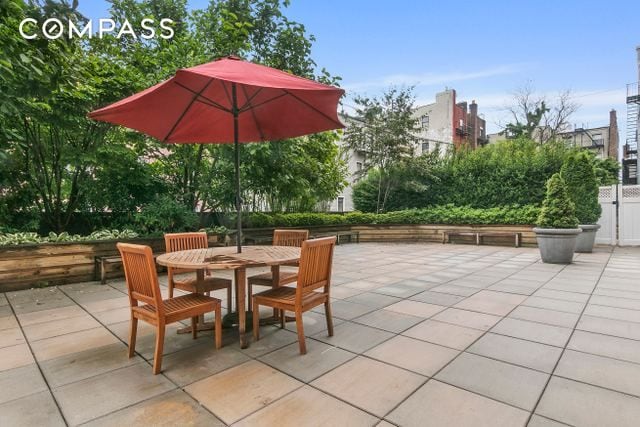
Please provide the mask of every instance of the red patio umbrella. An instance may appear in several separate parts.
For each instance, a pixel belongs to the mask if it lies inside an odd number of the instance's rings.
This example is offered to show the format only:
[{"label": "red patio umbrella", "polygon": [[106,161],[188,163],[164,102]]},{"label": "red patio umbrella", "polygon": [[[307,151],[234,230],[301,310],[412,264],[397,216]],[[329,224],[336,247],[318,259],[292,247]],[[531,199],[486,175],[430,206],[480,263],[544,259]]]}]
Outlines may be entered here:
[{"label": "red patio umbrella", "polygon": [[235,143],[235,174],[237,225],[237,249],[241,252],[241,215],[239,153],[239,143],[268,141],[289,138],[344,127],[337,115],[337,105],[344,90],[286,73],[276,69],[252,63],[231,56],[190,68],[178,70],[172,78],[108,106],[90,113],[89,118],[121,125],[146,133],[166,143]]}]

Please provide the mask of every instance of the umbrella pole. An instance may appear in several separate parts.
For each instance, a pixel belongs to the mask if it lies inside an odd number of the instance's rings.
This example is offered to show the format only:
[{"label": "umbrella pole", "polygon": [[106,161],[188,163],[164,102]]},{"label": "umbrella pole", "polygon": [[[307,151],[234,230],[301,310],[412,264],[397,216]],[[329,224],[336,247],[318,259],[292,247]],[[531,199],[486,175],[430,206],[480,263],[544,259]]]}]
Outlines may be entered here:
[{"label": "umbrella pole", "polygon": [[242,226],[240,186],[239,144],[239,137],[238,116],[239,114],[237,104],[236,84],[232,82],[232,109],[234,125],[234,153],[235,175],[235,190],[236,196],[235,200],[237,216],[237,231],[236,235],[237,253],[242,253]]}]

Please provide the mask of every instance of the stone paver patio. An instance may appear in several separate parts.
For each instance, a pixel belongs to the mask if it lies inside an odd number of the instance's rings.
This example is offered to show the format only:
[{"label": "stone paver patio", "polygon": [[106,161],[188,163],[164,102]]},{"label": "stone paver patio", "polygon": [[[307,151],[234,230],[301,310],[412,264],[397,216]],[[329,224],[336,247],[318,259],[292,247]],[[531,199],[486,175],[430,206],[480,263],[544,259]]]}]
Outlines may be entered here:
[{"label": "stone paver patio", "polygon": [[223,350],[215,351],[211,332],[201,333],[198,339],[176,334],[177,325],[168,327],[162,375],[152,376],[154,330],[141,322],[136,357],[128,360],[126,352],[129,312],[124,281],[112,281],[106,286],[88,283],[0,294],[0,426],[32,425],[301,425],[504,426],[637,426],[640,422],[640,249],[598,249],[595,253],[578,255],[574,264],[567,266],[541,264],[537,249],[433,244],[353,244],[336,247],[332,288],[335,336],[327,338],[322,310],[305,314],[308,355],[299,357],[294,323],[281,330],[275,326],[263,327],[261,340],[241,351],[235,331],[226,329]]}]

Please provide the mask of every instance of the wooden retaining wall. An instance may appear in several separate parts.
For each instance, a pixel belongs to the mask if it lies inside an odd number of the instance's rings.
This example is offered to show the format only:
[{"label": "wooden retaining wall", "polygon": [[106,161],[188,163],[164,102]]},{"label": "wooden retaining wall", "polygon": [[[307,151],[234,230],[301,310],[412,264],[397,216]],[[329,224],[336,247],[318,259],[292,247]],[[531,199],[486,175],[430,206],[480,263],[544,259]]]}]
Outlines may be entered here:
[{"label": "wooden retaining wall", "polygon": [[[96,272],[95,257],[117,255],[116,241],[100,241],[98,242],[66,243],[51,243],[0,247],[0,292],[36,287],[95,280],[99,272]],[[312,226],[306,227],[312,235],[350,230],[359,231],[361,242],[442,242],[443,232],[448,230],[465,231],[507,231],[522,232],[522,246],[536,246],[536,239],[531,226],[458,226],[436,225],[341,225],[339,226]],[[248,244],[269,244],[274,228],[242,230]],[[164,252],[164,238],[132,239],[126,241],[133,243],[148,245],[156,252]],[[483,244],[513,245],[513,238],[487,238]],[[456,242],[471,242],[471,238],[457,237]],[[217,242],[217,236],[210,236],[210,243]],[[116,277],[120,273],[116,271],[109,277]]]}]

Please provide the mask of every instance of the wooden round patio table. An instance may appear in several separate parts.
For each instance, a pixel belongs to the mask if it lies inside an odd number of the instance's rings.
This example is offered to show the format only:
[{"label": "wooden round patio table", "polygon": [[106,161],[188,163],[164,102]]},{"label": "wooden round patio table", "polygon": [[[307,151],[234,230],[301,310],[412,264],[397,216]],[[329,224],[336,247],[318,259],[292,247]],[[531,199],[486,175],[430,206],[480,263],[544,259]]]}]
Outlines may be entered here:
[{"label": "wooden round patio table", "polygon": [[237,247],[215,247],[203,249],[196,249],[166,253],[158,256],[156,262],[161,265],[175,268],[196,270],[198,281],[204,280],[204,270],[234,270],[235,281],[236,285],[239,331],[241,348],[245,348],[249,345],[245,338],[246,322],[246,314],[245,303],[247,284],[246,268],[271,267],[275,285],[278,279],[280,265],[294,262],[300,260],[300,248],[287,246],[242,246],[242,253],[237,253]]}]

